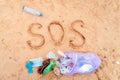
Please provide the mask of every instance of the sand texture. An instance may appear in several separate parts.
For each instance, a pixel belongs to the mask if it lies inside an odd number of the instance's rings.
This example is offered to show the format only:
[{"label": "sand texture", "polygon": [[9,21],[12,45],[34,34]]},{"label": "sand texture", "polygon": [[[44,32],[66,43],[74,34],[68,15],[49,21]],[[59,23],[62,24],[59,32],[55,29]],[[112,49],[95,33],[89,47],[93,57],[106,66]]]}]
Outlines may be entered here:
[{"label": "sand texture", "polygon": [[[115,63],[116,61],[120,61],[120,0],[0,0],[0,80],[120,80],[120,65]],[[62,76],[58,77],[53,74],[53,72],[48,73],[47,75],[41,78],[39,78],[40,76],[37,72],[37,68],[34,68],[34,73],[32,74],[28,74],[26,69],[25,66],[26,61],[27,61],[32,58],[41,57],[45,58],[46,54],[50,51],[52,51],[56,52],[58,50],[62,50],[63,52],[71,50],[81,52],[95,52],[99,55],[102,60],[102,64],[101,64],[99,69],[96,71],[90,74],[83,75],[79,74],[77,74],[70,76]],[[28,13],[22,10],[22,8],[24,5],[35,9],[39,11],[45,15],[42,17],[36,16]]]}]

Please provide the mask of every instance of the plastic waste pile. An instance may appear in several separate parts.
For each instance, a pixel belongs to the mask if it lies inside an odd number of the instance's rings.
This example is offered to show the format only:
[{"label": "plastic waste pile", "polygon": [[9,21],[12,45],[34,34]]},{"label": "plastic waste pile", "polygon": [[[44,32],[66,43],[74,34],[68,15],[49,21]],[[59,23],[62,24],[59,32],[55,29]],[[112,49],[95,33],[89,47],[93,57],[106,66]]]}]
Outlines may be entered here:
[{"label": "plastic waste pile", "polygon": [[31,73],[29,74],[33,73],[33,67],[38,67],[38,73],[42,75],[44,75],[50,72],[50,71],[54,71],[55,75],[59,76],[59,75],[63,74],[64,75],[71,75],[76,73],[81,74],[87,74],[92,72],[99,68],[100,64],[101,64],[101,60],[97,54],[92,52],[87,52],[85,53],[81,52],[77,52],[69,51],[64,53],[60,51],[58,51],[58,54],[62,56],[58,57],[54,52],[49,52],[46,57],[48,59],[44,60],[42,58],[38,58],[30,59],[30,60],[26,62],[26,68],[28,69],[28,73]]}]

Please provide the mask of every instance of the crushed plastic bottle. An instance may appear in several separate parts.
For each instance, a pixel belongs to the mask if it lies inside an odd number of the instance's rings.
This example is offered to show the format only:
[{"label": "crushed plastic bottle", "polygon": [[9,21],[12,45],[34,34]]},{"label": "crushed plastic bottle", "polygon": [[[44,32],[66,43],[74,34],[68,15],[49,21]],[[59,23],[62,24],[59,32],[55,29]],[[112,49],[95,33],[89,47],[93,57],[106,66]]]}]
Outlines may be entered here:
[{"label": "crushed plastic bottle", "polygon": [[41,58],[36,58],[28,60],[31,61],[33,64],[32,68],[33,67],[37,67],[42,66],[43,62],[43,59]]},{"label": "crushed plastic bottle", "polygon": [[67,52],[64,54],[68,57],[62,57],[60,60],[60,70],[62,74],[67,75],[71,75],[75,73],[86,74],[94,71],[99,67],[101,63],[101,59],[98,57],[96,53],[89,52],[85,53],[81,53],[70,51],[68,52]]}]

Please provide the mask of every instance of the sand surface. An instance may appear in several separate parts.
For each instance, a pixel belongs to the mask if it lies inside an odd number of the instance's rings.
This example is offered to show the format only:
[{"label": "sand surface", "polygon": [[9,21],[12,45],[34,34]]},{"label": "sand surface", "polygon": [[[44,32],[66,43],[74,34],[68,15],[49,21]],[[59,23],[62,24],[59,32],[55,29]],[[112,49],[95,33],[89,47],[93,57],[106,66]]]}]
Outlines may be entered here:
[{"label": "sand surface", "polygon": [[[120,0],[0,0],[0,80],[56,80],[120,80],[120,66],[119,64],[115,64],[115,61],[120,61]],[[90,74],[85,75],[77,74],[76,74],[72,76],[65,76],[57,77],[51,72],[45,76],[39,79],[37,79],[41,76],[36,72],[38,68],[34,68],[34,73],[30,75],[30,74],[27,73],[27,69],[25,67],[25,62],[32,58],[38,57],[42,57],[45,58],[45,56],[49,51],[53,51],[56,52],[57,50],[61,50],[64,52],[70,50],[82,52],[86,52],[90,51],[95,52],[99,55],[102,60],[102,64],[98,70]],[[39,11],[45,15],[42,17],[32,15],[22,10],[22,7],[25,5],[31,7]],[[50,28],[50,33],[49,31]]]}]

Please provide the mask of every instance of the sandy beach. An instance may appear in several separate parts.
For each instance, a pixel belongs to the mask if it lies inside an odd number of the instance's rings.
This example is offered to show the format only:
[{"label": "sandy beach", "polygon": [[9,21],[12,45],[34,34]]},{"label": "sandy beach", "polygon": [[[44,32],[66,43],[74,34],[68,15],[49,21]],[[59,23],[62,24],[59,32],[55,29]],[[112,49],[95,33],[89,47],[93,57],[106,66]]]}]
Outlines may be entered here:
[{"label": "sandy beach", "polygon": [[[0,80],[56,80],[120,80],[120,63],[119,65],[120,59],[120,0],[0,0]],[[65,76],[63,75],[59,77],[56,76],[52,71],[43,77],[40,78],[40,76],[37,72],[37,68],[34,68],[34,73],[32,74],[28,74],[26,67],[25,69],[25,64],[29,59],[39,57],[46,58],[46,54],[50,51],[57,52],[57,50],[61,50],[61,51],[65,52],[70,50],[78,52],[94,52],[98,54],[102,61],[102,63],[99,68],[96,71],[89,74],[75,74],[71,76]],[[44,16],[39,16],[33,15],[24,11],[23,12],[22,6],[27,6],[37,10],[44,14],[42,15]]]}]

